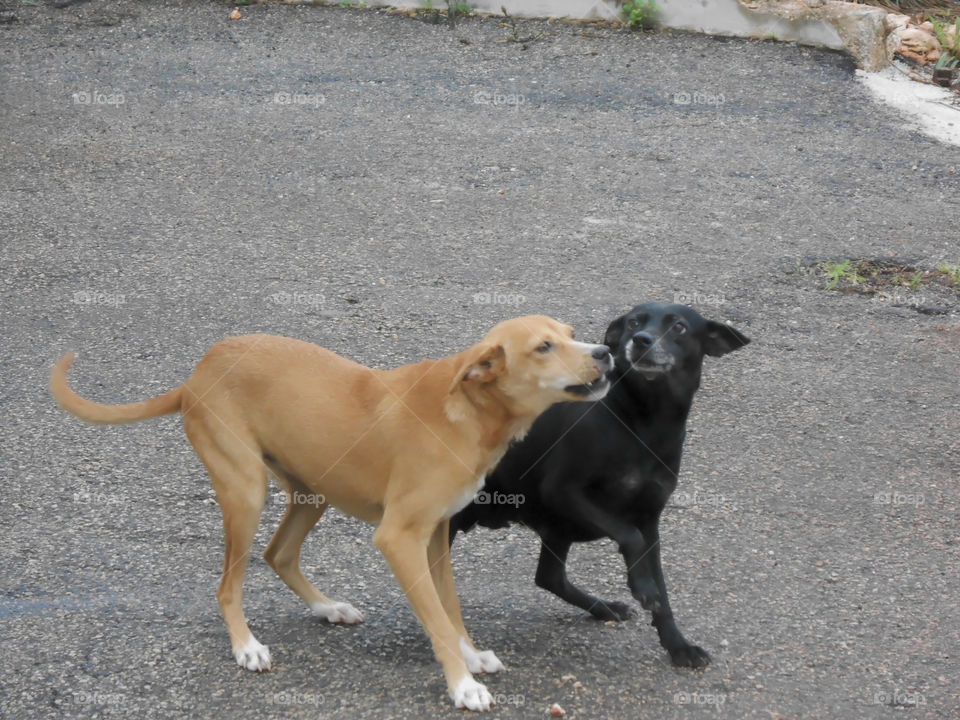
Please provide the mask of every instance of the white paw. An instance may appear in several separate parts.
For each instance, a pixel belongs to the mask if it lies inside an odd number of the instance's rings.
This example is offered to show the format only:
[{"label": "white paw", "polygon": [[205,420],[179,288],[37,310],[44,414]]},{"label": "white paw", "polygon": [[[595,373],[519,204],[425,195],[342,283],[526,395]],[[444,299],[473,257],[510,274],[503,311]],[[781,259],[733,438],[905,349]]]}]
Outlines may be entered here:
[{"label": "white paw", "polygon": [[325,618],[330,623],[356,624],[360,622],[364,619],[362,613],[351,605],[347,603],[339,602],[332,603],[311,603],[310,608],[314,616]]},{"label": "white paw", "polygon": [[474,674],[481,673],[495,673],[505,670],[502,662],[498,659],[493,651],[478,651],[470,647],[465,638],[461,637],[459,641],[460,650],[469,671]]},{"label": "white paw", "polygon": [[257,641],[255,637],[251,634],[249,638],[242,648],[234,652],[237,663],[242,667],[254,671],[265,671],[271,669],[271,660],[268,646],[263,645]]},{"label": "white paw", "polygon": [[490,710],[493,704],[493,698],[484,685],[477,682],[467,674],[460,680],[451,695],[457,708],[463,708],[474,711],[485,711]]}]

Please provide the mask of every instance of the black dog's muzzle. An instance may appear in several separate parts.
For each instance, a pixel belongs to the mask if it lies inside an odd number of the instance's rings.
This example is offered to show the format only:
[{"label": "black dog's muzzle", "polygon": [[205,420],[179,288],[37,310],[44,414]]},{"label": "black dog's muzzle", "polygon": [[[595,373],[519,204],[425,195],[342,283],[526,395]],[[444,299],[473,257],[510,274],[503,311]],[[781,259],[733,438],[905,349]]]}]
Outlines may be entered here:
[{"label": "black dog's muzzle", "polygon": [[667,372],[673,368],[674,362],[672,355],[663,349],[658,339],[648,332],[642,331],[637,333],[628,341],[624,354],[629,363],[636,369],[644,373],[656,373]]}]

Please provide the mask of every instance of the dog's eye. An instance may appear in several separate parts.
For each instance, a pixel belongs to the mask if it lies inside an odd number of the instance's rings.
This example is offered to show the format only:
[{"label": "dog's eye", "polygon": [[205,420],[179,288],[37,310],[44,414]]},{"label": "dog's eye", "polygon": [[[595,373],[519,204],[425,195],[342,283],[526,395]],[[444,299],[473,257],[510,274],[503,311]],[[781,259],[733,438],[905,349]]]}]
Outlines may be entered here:
[{"label": "dog's eye", "polygon": [[676,322],[672,328],[677,334],[681,335],[686,333],[687,327],[681,322]]},{"label": "dog's eye", "polygon": [[535,348],[535,352],[543,354],[549,352],[552,348],[552,344],[548,341],[544,341],[543,343]]},{"label": "dog's eye", "polygon": [[639,320],[635,317],[631,318],[629,318],[627,322],[629,328],[635,328],[639,326]]}]

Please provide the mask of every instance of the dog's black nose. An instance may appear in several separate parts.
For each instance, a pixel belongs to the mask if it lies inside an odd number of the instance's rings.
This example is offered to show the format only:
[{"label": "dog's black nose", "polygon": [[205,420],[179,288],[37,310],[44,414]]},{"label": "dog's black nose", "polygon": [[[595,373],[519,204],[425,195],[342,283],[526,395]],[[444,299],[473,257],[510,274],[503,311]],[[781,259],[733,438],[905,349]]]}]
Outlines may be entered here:
[{"label": "dog's black nose", "polygon": [[648,348],[652,347],[655,341],[652,335],[646,332],[641,332],[633,336],[632,341],[634,344],[642,348]]},{"label": "dog's black nose", "polygon": [[609,347],[605,345],[601,345],[594,350],[591,355],[593,359],[600,360],[605,359],[610,353]]}]

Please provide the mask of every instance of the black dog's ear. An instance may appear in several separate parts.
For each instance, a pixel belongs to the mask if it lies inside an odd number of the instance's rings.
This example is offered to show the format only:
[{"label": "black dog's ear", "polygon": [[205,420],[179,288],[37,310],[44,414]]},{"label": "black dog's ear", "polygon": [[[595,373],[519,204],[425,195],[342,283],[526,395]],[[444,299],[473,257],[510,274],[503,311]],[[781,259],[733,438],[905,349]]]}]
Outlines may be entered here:
[{"label": "black dog's ear", "polygon": [[603,344],[609,347],[611,353],[615,353],[619,347],[624,327],[626,315],[617,318],[609,325],[604,338]]},{"label": "black dog's ear", "polygon": [[733,327],[713,321],[708,321],[703,345],[705,353],[711,356],[719,357],[742,347],[749,343],[749,339]]}]

